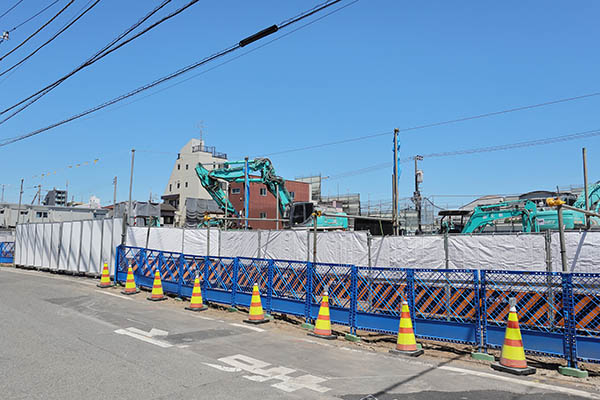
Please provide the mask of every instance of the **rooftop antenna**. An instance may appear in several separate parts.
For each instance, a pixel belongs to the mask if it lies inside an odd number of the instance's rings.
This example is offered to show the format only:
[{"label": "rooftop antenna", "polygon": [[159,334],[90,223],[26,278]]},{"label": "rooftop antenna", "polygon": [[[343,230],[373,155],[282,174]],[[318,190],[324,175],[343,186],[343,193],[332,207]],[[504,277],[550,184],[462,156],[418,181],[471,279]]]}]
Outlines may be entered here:
[{"label": "rooftop antenna", "polygon": [[204,125],[203,120],[200,120],[197,124],[196,126],[199,132],[199,138],[202,146],[204,146],[203,135],[204,129]]}]

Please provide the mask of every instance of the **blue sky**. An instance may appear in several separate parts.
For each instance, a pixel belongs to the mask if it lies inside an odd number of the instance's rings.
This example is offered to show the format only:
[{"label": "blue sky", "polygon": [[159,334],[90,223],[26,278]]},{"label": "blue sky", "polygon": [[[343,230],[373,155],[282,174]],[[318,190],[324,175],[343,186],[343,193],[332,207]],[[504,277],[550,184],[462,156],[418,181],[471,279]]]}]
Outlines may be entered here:
[{"label": "blue sky", "polygon": [[[345,9],[254,52],[172,88],[124,106],[119,105],[35,137],[0,148],[1,183],[6,185],[5,199],[17,202],[20,177],[26,179],[24,201],[30,203],[42,173],[58,171],[41,181],[44,188],[63,187],[68,179],[70,194],[79,200],[98,195],[106,205],[112,201],[112,178],[119,176],[118,200],[128,198],[129,149],[137,148],[134,197],[145,201],[150,193],[163,194],[178,149],[198,133],[197,124],[203,120],[205,141],[234,160],[365,135],[599,91],[598,18],[600,3],[587,1],[477,2],[362,0]],[[177,17],[79,73],[18,116],[0,126],[0,138],[12,137],[39,128],[116,96],[224,48],[257,31],[316,5],[318,1],[225,1],[201,1]],[[424,177],[423,192],[444,206],[457,205],[470,199],[442,195],[516,193],[581,183],[581,147],[587,147],[589,180],[600,180],[600,137],[557,144],[499,152],[423,160]],[[401,157],[538,139],[600,128],[599,97],[401,134]],[[88,15],[8,77],[0,78],[1,106],[9,106],[72,69],[160,2],[101,1]],[[392,160],[392,135],[357,142],[272,156],[278,173],[288,179],[309,174],[335,175]],[[380,169],[369,173],[324,181],[324,194],[360,192],[363,200],[390,201],[391,169]],[[0,63],[2,70],[21,58],[66,23],[88,1],[76,0],[65,14],[27,44]],[[9,29],[51,2],[26,0],[0,21],[0,30]],[[10,41],[0,44],[0,57],[24,38],[68,1],[62,0],[55,7],[12,33]],[[400,197],[409,197],[413,190],[412,164],[406,164],[400,182]],[[97,159],[97,163],[70,169],[66,166]],[[0,14],[14,1],[0,1]],[[172,10],[186,2],[176,0],[167,9]]]}]

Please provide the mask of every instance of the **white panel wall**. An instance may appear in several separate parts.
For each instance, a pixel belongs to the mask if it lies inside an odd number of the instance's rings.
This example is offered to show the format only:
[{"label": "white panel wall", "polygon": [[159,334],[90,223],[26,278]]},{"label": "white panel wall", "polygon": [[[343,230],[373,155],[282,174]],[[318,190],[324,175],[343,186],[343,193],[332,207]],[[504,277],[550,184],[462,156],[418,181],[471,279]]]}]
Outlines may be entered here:
[{"label": "white panel wall", "polygon": [[372,239],[371,254],[372,266],[385,267],[424,268],[445,268],[445,258],[443,237],[437,236],[414,236],[412,237],[375,237]]},{"label": "white panel wall", "polygon": [[545,240],[543,235],[522,235],[462,235],[449,237],[448,241],[450,268],[485,269],[508,270],[546,270]]},{"label": "white panel wall", "polygon": [[50,269],[54,270],[58,269],[59,262],[58,257],[59,259],[61,232],[61,223],[51,223],[51,235],[52,241],[51,239],[50,258]]},{"label": "white panel wall", "polygon": [[36,238],[34,258],[34,266],[40,268],[42,267],[43,263],[43,257],[44,253],[43,242],[44,238],[43,236],[44,232],[44,228],[43,224],[39,223],[35,224]]},{"label": "white panel wall", "polygon": [[100,274],[102,269],[103,256],[102,253],[102,248],[101,244],[103,239],[103,233],[102,229],[103,225],[103,220],[95,220],[91,222],[91,228],[92,232],[90,240],[90,259],[88,267],[86,270],[87,273],[94,274]]},{"label": "white panel wall", "polygon": [[61,238],[60,237],[59,251],[59,256],[57,270],[68,270],[68,261],[70,249],[71,232],[72,222],[62,223]]},{"label": "white panel wall", "polygon": [[83,220],[81,238],[82,236],[79,264],[79,272],[86,272],[90,270],[91,266],[90,260],[92,244],[92,220],[84,221]]},{"label": "white panel wall", "polygon": [[67,270],[71,272],[77,272],[78,270],[80,254],[80,243],[82,239],[81,233],[84,221],[75,221],[71,223],[70,242],[68,260]]}]

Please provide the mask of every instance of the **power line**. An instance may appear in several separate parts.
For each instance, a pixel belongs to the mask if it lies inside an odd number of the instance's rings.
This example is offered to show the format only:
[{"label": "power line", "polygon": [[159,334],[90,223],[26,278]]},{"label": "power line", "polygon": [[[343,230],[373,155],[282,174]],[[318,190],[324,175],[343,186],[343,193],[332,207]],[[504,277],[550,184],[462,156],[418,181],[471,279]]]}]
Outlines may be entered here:
[{"label": "power line", "polygon": [[21,3],[24,0],[20,0],[16,3],[6,11],[2,14],[1,13],[0,18],[4,17],[6,15]]},{"label": "power line", "polygon": [[[193,75],[157,90],[144,96],[139,97],[118,107],[115,107],[107,111],[113,111],[127,106],[155,95],[182,84],[197,77],[205,74],[213,70],[230,63],[244,56],[256,51],[290,35],[297,31],[307,27],[327,17],[340,11],[345,8],[350,6],[359,1],[360,0],[355,0],[342,6],[308,22],[296,28],[266,42],[236,56],[230,58],[222,62]],[[304,13],[298,14],[303,16]],[[319,5],[314,7],[316,8],[320,6]]]},{"label": "power line", "polygon": [[[593,137],[600,136],[600,129],[596,129],[565,135],[513,143],[500,145],[483,147],[443,152],[431,153],[422,155],[423,158],[436,158],[481,153],[510,150],[520,148],[531,147],[575,140]],[[348,171],[333,175],[330,175],[328,179],[333,180],[370,172],[391,167],[393,162],[386,162],[354,170]],[[400,159],[400,163],[407,163],[415,159],[413,157],[408,157]]]},{"label": "power line", "polygon": [[35,14],[24,21],[18,24],[12,28],[7,31],[9,33],[14,31],[23,25],[32,20],[54,5],[60,1],[58,0],[54,0],[54,1],[44,8],[36,13]]},{"label": "power line", "polygon": [[[596,92],[578,96],[565,98],[529,105],[492,112],[453,119],[405,128],[399,129],[400,133],[445,125],[472,120],[490,117],[514,112],[527,110],[557,104],[593,97],[600,96],[600,92]],[[353,142],[379,137],[386,136],[394,132],[387,131],[363,136],[318,144],[280,151],[264,154],[265,157],[270,156],[290,153],[294,152],[314,149],[329,146]]]},{"label": "power line", "polygon": [[96,0],[94,3],[78,15],[70,22],[53,35],[53,36],[25,57],[18,62],[13,65],[9,68],[5,70],[0,73],[0,77],[4,75],[20,65],[26,61],[34,55],[40,50],[47,45],[53,41],[61,34],[69,28],[89,11],[97,5],[100,0]]},{"label": "power line", "polygon": [[75,0],[72,0],[66,5],[56,14],[33,33],[18,45],[7,53],[4,56],[0,57],[0,61],[1,61],[9,55],[11,54],[22,46],[26,43],[38,33],[42,30],[53,21],[67,9],[74,1]]},{"label": "power line", "polygon": [[[252,43],[278,31],[279,25],[273,25],[243,39],[236,44],[222,50],[201,60],[189,65],[129,92],[112,99],[94,107],[47,126],[17,137],[9,138],[0,143],[0,147],[34,136],[97,111],[124,100],[177,77],[219,58],[223,57],[235,51]],[[334,0],[323,3],[317,10],[307,15],[300,16],[286,23],[285,27],[298,22],[305,18],[342,1],[343,0]],[[355,4],[358,0],[356,0],[350,4]]]},{"label": "power line", "polygon": [[[14,112],[0,121],[1,124],[7,121],[34,103],[42,97],[58,86],[70,77],[81,70],[93,64],[128,43],[136,39],[140,36],[164,22],[182,12],[189,7],[200,0],[193,0],[187,4],[164,17],[130,38],[112,48],[110,48],[138,27],[172,0],[164,0],[164,1],[101,49],[79,66],[64,76],[24,99],[0,112],[0,116],[22,104],[27,103]],[[0,75],[9,71],[3,71]]]}]

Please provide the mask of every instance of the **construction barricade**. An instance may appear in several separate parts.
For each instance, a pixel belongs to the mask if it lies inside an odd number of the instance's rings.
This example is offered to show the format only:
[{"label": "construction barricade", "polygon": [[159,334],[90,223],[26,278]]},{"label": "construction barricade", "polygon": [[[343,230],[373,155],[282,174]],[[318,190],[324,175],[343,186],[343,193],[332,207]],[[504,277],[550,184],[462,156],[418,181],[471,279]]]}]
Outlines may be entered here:
[{"label": "construction barricade", "polygon": [[138,285],[151,288],[155,271],[160,271],[164,292],[190,298],[195,277],[199,276],[204,300],[231,306],[250,307],[253,284],[257,284],[261,295],[264,311],[295,315],[311,323],[317,318],[323,294],[327,287],[329,298],[330,319],[332,323],[346,325],[354,335],[357,329],[394,334],[398,332],[402,302],[407,301],[416,338],[457,343],[469,344],[484,352],[488,349],[500,349],[503,344],[509,310],[508,299],[515,297],[525,353],[564,358],[570,367],[576,367],[578,361],[600,362],[600,274],[575,274],[548,272],[525,272],[464,269],[415,269],[372,267],[257,258],[200,256],[124,246],[118,246],[116,253],[116,280],[125,282],[128,267],[132,267]]}]

